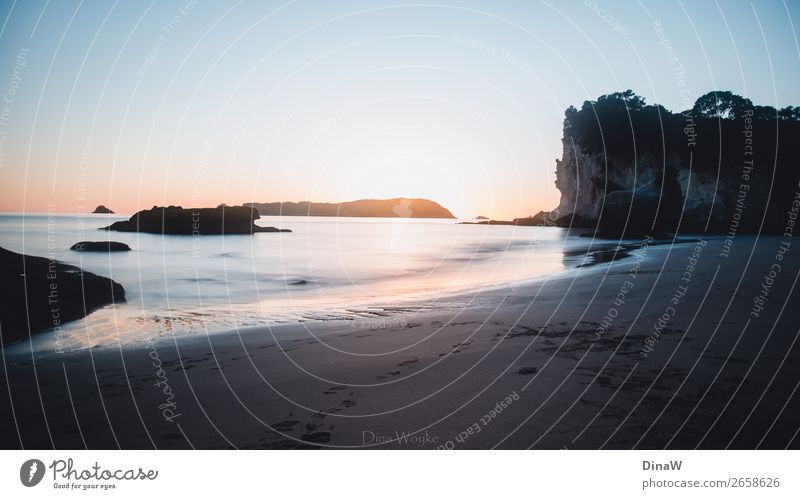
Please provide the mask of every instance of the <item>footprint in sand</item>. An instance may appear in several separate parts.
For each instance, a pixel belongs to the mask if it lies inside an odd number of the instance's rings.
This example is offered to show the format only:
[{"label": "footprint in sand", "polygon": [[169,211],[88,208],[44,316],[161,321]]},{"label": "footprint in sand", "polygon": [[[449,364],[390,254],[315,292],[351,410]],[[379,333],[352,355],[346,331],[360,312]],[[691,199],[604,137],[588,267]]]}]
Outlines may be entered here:
[{"label": "footprint in sand", "polygon": [[331,434],[328,432],[317,432],[304,435],[301,438],[303,441],[311,443],[326,443],[330,441]]},{"label": "footprint in sand", "polygon": [[274,430],[281,431],[288,431],[292,430],[294,426],[298,424],[298,421],[294,420],[285,420],[278,423],[273,424],[272,427]]}]

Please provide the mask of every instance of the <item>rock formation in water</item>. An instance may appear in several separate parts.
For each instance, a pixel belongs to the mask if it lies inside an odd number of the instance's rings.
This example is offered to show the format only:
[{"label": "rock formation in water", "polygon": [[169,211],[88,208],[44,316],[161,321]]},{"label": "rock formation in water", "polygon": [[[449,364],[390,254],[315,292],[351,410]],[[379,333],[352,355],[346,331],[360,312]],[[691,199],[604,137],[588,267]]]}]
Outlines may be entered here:
[{"label": "rock formation in water", "polygon": [[795,202],[800,176],[800,108],[790,106],[780,110],[771,107],[753,105],[751,101],[728,92],[711,92],[699,98],[693,109],[674,114],[660,105],[646,105],[643,99],[629,90],[584,102],[580,110],[571,107],[565,112],[562,159],[556,161],[556,187],[562,192],[559,206],[545,217],[556,225],[594,227],[607,234],[632,236],[656,232],[698,232],[725,233],[762,232],[783,233],[792,212],[797,213]]},{"label": "rock formation in water", "polygon": [[88,252],[110,252],[131,251],[131,248],[126,244],[120,242],[110,241],[81,241],[70,247],[70,250]]},{"label": "rock formation in water", "polygon": [[232,207],[221,205],[215,208],[183,208],[179,206],[155,207],[149,210],[139,211],[126,221],[119,221],[102,229],[129,232],[140,232],[170,235],[219,235],[250,234],[260,232],[292,232],[287,229],[278,229],[274,227],[262,227],[255,225],[254,221],[260,218],[257,211],[248,207]]},{"label": "rock formation in water", "polygon": [[83,271],[76,267],[45,258],[23,255],[0,248],[0,328],[3,344],[26,338],[30,334],[59,327],[66,322],[82,318],[94,310],[107,305],[126,301],[123,286],[113,280]]},{"label": "rock formation in water", "polygon": [[292,202],[248,203],[244,204],[245,207],[253,207],[263,216],[310,216],[333,217],[375,217],[398,218],[455,218],[450,211],[433,201],[425,199],[407,198],[395,198],[391,199],[368,199],[338,203]]},{"label": "rock formation in water", "polygon": [[[510,221],[504,220],[489,220],[484,218],[483,220],[475,222],[461,222],[461,224],[484,225],[504,225],[527,226],[552,226],[557,225],[555,221],[550,218],[552,212],[546,212],[542,211],[533,216],[517,218]],[[482,218],[480,217],[475,219],[478,220]]]},{"label": "rock formation in water", "polygon": [[95,214],[114,214],[114,212],[103,205],[98,205],[92,213]]}]

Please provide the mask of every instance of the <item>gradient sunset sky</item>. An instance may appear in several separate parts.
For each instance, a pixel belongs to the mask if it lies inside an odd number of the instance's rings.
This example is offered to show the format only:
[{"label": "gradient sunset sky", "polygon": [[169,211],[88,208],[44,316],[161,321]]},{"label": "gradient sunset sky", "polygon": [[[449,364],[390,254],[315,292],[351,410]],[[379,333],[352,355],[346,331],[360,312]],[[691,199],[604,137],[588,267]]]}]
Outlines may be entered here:
[{"label": "gradient sunset sky", "polygon": [[535,2],[442,1],[434,3],[379,1],[214,2],[199,0],[159,2],[25,1],[2,3],[0,41],[0,211],[88,212],[101,203],[122,214],[157,205],[209,206],[256,201],[333,201],[404,196],[433,198],[461,217],[511,218],[553,208],[560,198],[554,183],[555,159],[561,156],[561,126],[565,107],[628,88],[673,110],[683,110],[711,89],[730,89],[766,106],[800,105],[800,52],[796,35],[800,24],[799,2],[623,2],[607,1]]}]

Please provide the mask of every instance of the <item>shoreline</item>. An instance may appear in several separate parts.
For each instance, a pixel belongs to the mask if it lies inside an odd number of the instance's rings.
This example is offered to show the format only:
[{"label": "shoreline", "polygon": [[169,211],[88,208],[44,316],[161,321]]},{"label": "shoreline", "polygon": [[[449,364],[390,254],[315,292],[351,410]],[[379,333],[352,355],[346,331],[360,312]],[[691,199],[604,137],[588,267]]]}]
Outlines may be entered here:
[{"label": "shoreline", "polygon": [[[640,243],[586,237],[586,246],[568,250],[562,247],[565,267],[541,275],[514,281],[500,281],[477,286],[469,285],[442,291],[417,291],[396,299],[386,297],[350,302],[345,306],[331,306],[301,309],[294,309],[290,315],[259,316],[255,311],[263,306],[259,303],[232,303],[227,306],[212,306],[195,310],[164,310],[158,315],[163,323],[179,323],[187,315],[207,316],[216,309],[227,317],[248,318],[241,326],[206,325],[203,318],[191,330],[177,333],[164,331],[159,337],[166,338],[229,334],[242,330],[265,328],[280,329],[303,323],[366,324],[391,318],[396,320],[407,312],[420,312],[437,307],[457,307],[482,294],[511,292],[520,287],[533,286],[542,281],[568,279],[577,271],[586,272],[589,268],[630,258]],[[138,318],[137,309],[129,310],[128,304],[121,303],[114,307],[103,307],[63,326],[58,334],[54,331],[45,331],[34,334],[32,338],[19,340],[5,345],[6,353],[12,357],[20,350],[27,350],[31,347],[41,354],[64,349],[65,338],[87,334],[100,321],[117,321],[123,318]],[[106,335],[92,340],[91,344],[75,344],[69,347],[69,352],[88,349],[116,348],[112,337]],[[693,243],[696,239],[651,239],[648,245],[672,245]],[[141,344],[142,338],[137,336],[125,340],[121,346],[135,348]],[[283,302],[294,304],[291,299],[283,298]],[[133,332],[122,330],[121,335]],[[158,323],[149,327],[159,327]]]},{"label": "shoreline", "polygon": [[[797,345],[800,317],[790,312],[800,305],[794,286],[800,271],[800,258],[788,259],[774,283],[771,296],[787,297],[783,302],[769,297],[760,317],[748,319],[753,297],[773,260],[778,238],[761,238],[751,256],[744,237],[730,258],[722,262],[717,253],[722,242],[709,240],[692,271],[688,287],[676,304],[671,304],[694,250],[693,245],[651,246],[621,304],[617,301],[636,258],[520,287],[479,293],[473,306],[404,315],[406,322],[377,327],[312,322],[280,326],[281,335],[263,327],[227,334],[163,339],[137,348],[101,349],[3,361],[12,397],[4,402],[3,423],[20,430],[6,444],[11,447],[40,448],[459,448],[796,448],[800,356]],[[668,307],[675,309],[666,324],[658,325]],[[717,272],[720,265],[741,270]]]}]

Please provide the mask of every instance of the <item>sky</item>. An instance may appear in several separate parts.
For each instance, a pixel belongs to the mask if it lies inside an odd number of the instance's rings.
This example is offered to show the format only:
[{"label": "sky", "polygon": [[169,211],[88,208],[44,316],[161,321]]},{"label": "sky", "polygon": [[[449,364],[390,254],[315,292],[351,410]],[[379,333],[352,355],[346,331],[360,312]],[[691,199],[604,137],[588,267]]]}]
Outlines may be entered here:
[{"label": "sky", "polygon": [[437,201],[461,217],[514,218],[554,208],[560,197],[555,185],[555,160],[561,157],[562,118],[566,107],[627,88],[674,111],[690,108],[697,97],[713,89],[733,91],[765,106],[800,105],[800,2],[776,1],[621,2],[605,0],[487,2],[483,1],[308,1],[212,2],[207,0],[147,1],[26,1],[2,2],[0,12],[0,211],[85,213],[101,203],[122,214],[157,205],[209,206],[274,201],[341,201],[364,198],[423,197]]}]

